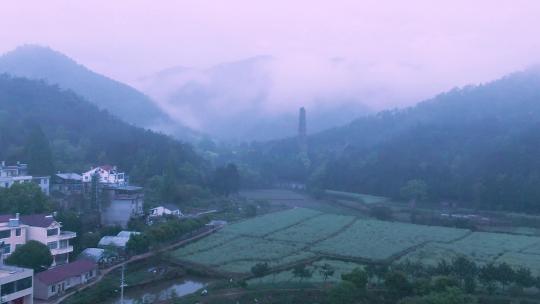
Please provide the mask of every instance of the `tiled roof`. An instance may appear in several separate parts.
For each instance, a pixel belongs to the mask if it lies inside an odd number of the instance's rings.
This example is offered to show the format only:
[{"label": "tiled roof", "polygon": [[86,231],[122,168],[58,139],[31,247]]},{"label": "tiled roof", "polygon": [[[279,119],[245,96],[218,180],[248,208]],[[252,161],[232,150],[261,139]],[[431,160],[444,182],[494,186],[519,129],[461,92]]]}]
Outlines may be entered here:
[{"label": "tiled roof", "polygon": [[82,180],[82,176],[76,173],[59,173],[55,175],[63,179],[74,180],[80,181]]},{"label": "tiled roof", "polygon": [[46,214],[34,214],[32,215],[21,215],[20,218],[21,223],[31,226],[38,227],[46,228],[48,227],[55,221],[53,217]]},{"label": "tiled roof", "polygon": [[[20,223],[31,226],[38,227],[46,228],[50,226],[55,220],[51,215],[45,214],[34,214],[32,215],[21,215],[20,218]],[[2,223],[9,222],[10,219],[14,219],[16,216],[12,214],[2,214],[4,215],[0,215],[0,222]]]},{"label": "tiled roof", "polygon": [[53,284],[64,280],[71,277],[80,275],[90,271],[98,267],[93,261],[85,259],[81,259],[74,262],[62,265],[56,267],[39,273],[35,275],[36,279],[47,285]]}]

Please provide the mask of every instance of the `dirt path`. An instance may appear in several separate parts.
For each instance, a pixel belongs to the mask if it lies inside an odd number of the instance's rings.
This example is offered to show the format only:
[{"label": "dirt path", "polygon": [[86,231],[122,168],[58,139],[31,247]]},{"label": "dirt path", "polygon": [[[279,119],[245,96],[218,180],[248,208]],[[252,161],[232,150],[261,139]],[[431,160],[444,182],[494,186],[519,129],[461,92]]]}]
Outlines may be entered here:
[{"label": "dirt path", "polygon": [[127,260],[123,262],[102,270],[100,272],[96,279],[85,285],[71,291],[65,294],[58,298],[52,300],[46,301],[34,300],[34,303],[39,304],[58,304],[60,303],[77,292],[82,291],[96,284],[102,280],[105,276],[115,270],[120,268],[124,265],[138,261],[146,259],[160,253],[171,250],[211,234],[222,228],[218,227],[212,229],[200,232],[200,233],[186,239],[184,239],[173,244],[142,254],[136,255],[131,257]]}]

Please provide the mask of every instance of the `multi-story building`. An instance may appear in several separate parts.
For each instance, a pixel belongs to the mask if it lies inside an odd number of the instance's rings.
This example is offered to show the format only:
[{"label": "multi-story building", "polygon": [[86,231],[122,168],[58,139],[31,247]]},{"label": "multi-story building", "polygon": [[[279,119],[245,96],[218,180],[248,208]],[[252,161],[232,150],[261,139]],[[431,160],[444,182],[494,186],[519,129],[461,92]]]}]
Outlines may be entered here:
[{"label": "multi-story building", "polygon": [[19,246],[24,244],[31,239],[42,243],[48,246],[53,257],[53,262],[51,266],[69,263],[69,253],[73,251],[73,247],[70,243],[70,240],[76,237],[76,232],[62,231],[60,223],[56,221],[52,215],[37,214],[33,215],[27,215],[19,216],[17,213],[15,216],[11,215],[0,215],[0,241],[4,241],[4,248],[3,255],[4,257],[12,253]]},{"label": "multi-story building", "polygon": [[21,304],[33,304],[33,270],[29,269],[10,266],[0,264],[0,303]]},{"label": "multi-story building", "polygon": [[0,187],[5,188],[10,188],[13,184],[28,183],[32,182],[38,185],[45,194],[49,195],[50,176],[34,176],[28,175],[28,165],[18,162],[14,165],[6,165],[5,161],[0,162]]}]

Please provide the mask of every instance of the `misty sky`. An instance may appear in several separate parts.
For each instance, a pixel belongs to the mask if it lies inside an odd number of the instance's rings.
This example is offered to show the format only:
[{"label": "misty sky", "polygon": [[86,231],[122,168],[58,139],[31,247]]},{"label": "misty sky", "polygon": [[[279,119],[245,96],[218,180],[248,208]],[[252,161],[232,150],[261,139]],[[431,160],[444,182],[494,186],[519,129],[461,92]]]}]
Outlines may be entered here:
[{"label": "misty sky", "polygon": [[[293,87],[332,86],[336,88],[362,86],[368,91],[394,92],[372,100],[377,108],[410,103],[456,86],[487,81],[540,62],[540,0],[523,1],[469,1],[371,1],[349,0],[318,1],[310,0],[281,1],[231,0],[157,1],[111,0],[73,1],[38,1],[8,0],[0,2],[0,53],[5,52],[26,43],[46,45],[64,53],[92,69],[119,80],[134,84],[137,78],[173,66],[204,67],[259,55],[271,55],[281,60],[280,73]],[[337,71],[327,62],[346,62]]]}]

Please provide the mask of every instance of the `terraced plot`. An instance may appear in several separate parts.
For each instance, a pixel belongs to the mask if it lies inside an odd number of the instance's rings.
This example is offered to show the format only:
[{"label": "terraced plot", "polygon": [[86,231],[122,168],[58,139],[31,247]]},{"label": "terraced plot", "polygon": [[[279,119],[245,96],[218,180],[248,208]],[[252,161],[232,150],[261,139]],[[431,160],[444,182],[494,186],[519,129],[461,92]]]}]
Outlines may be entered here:
[{"label": "terraced plot", "polygon": [[468,234],[469,230],[440,227],[424,226],[400,223],[378,221],[372,220],[360,220],[355,222],[352,226],[336,236],[313,246],[310,250],[324,254],[374,260],[381,260],[388,259],[401,253],[406,250],[423,244],[427,242],[449,242],[455,240]]},{"label": "terraced plot", "polygon": [[282,212],[272,213],[251,219],[226,227],[223,231],[232,233],[260,237],[278,230],[287,228],[289,226],[318,215],[323,214],[313,210],[302,208],[295,208]]},{"label": "terraced plot", "polygon": [[355,220],[355,218],[351,216],[344,216],[327,214],[325,215],[320,215],[283,230],[268,235],[266,239],[277,240],[294,242],[311,243],[329,237],[333,234],[337,233]]}]

